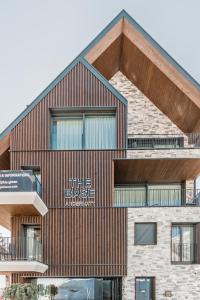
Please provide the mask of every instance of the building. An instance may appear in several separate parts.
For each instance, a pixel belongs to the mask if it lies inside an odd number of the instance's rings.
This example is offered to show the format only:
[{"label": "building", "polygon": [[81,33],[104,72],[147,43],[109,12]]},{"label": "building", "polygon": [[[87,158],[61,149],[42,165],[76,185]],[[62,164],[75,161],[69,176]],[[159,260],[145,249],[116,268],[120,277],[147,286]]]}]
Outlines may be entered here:
[{"label": "building", "polygon": [[126,12],[122,11],[62,73],[52,82],[0,136],[0,223],[10,229],[13,237],[1,239],[0,273],[11,274],[12,282],[36,282],[45,286],[54,285],[59,287],[55,299],[99,299],[148,300],[153,299],[200,300],[200,198],[196,183],[196,179],[200,172],[200,91],[200,85],[157,44]]}]

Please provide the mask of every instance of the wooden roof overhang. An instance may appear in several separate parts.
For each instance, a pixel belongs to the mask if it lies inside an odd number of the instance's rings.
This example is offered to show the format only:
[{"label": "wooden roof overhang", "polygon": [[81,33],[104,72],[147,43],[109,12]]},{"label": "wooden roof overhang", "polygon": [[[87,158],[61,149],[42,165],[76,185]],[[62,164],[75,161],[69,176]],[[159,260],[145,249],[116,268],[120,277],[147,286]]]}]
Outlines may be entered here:
[{"label": "wooden roof overhang", "polygon": [[89,48],[85,54],[85,59],[91,64],[108,80],[119,70],[135,85],[165,114],[184,132],[200,132],[200,85],[168,55],[130,16],[126,14],[117,21],[99,40],[95,42],[93,46]]},{"label": "wooden roof overhang", "polygon": [[183,182],[186,180],[195,179],[200,173],[200,159],[186,158],[177,158],[173,159],[165,158],[160,159],[118,159],[114,161],[114,180],[115,184],[129,184],[143,182]]},{"label": "wooden roof overhang", "polygon": [[0,142],[0,170],[5,170],[10,168],[10,155],[9,151],[10,145],[10,136],[9,134],[5,136]]}]

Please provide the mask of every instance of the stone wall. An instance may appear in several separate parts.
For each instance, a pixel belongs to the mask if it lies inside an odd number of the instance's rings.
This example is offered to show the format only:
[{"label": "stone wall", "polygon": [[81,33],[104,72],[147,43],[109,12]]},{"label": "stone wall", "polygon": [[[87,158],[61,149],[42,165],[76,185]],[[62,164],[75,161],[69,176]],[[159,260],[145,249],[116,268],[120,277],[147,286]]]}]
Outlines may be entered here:
[{"label": "stone wall", "polygon": [[[175,265],[171,264],[171,226],[173,222],[196,223],[200,222],[200,207],[179,207],[181,208],[169,207],[165,208],[158,207],[156,208],[128,208],[128,276],[123,278],[123,300],[130,300],[135,299],[135,277],[143,276],[148,277],[152,276],[156,278],[156,300],[182,300],[186,299],[191,300],[200,300],[200,265],[196,264],[180,265]],[[110,82],[128,99],[128,133],[133,135],[142,134],[151,134],[155,135],[160,134],[183,134],[179,128],[146,97],[121,73],[117,72]],[[200,158],[200,149],[186,149],[159,149],[155,150],[151,149],[143,150],[139,149],[127,151],[127,158],[142,158]],[[157,222],[157,245],[153,246],[134,246],[134,222]],[[194,185],[194,181],[186,181],[186,189],[193,189]],[[164,296],[165,291],[172,291],[173,296],[169,299]]]},{"label": "stone wall", "polygon": [[128,100],[128,134],[178,134],[178,133],[182,134],[182,131],[164,114],[134,85],[120,72],[118,72],[111,78],[110,82],[116,89],[120,91],[123,96]]},{"label": "stone wall", "polygon": [[[132,208],[128,209],[128,270],[127,277],[123,277],[123,300],[133,300],[135,296],[135,277],[146,277],[150,276],[155,277],[156,283],[156,300],[165,300],[169,299],[174,300],[200,300],[200,265],[196,264],[175,265],[171,263],[171,227],[172,223],[182,222],[187,223],[195,223],[200,222],[200,207],[182,207],[180,208]],[[157,222],[157,245],[145,246],[140,246],[134,245],[134,226],[135,222]],[[170,299],[164,296],[165,291],[172,291],[173,296]]]}]

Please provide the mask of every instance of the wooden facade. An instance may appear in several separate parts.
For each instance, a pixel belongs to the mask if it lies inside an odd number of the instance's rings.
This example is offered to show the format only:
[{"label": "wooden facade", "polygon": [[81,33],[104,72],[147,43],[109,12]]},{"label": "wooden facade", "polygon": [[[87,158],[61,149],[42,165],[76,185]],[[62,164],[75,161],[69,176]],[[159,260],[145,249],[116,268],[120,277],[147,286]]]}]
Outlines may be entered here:
[{"label": "wooden facade", "polygon": [[[126,106],[121,102],[92,74],[82,64],[78,64],[45,98],[27,117],[22,120],[11,133],[11,169],[19,169],[23,166],[40,166],[42,181],[42,198],[49,210],[47,214],[43,219],[31,217],[13,217],[12,228],[13,235],[21,236],[23,231],[23,225],[28,224],[41,223],[43,248],[43,262],[49,266],[48,270],[43,276],[65,277],[121,276],[126,274],[126,238],[127,214],[126,209],[112,208],[114,176],[113,159],[125,157],[125,150],[79,151],[52,151],[50,147],[51,109],[73,108],[79,110],[86,108],[103,110],[114,107],[117,121],[117,144],[120,149],[125,148],[126,128]],[[64,191],[69,179],[74,177],[79,178],[90,178],[96,191],[95,204],[96,208],[65,208]],[[38,276],[38,274],[21,274],[28,277]]]}]

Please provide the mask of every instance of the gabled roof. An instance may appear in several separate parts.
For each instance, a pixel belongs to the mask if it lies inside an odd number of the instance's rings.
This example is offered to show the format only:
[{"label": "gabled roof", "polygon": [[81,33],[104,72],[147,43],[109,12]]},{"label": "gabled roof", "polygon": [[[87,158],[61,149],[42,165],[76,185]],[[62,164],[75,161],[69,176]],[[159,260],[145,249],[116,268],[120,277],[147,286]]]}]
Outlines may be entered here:
[{"label": "gabled roof", "polygon": [[[134,34],[138,32],[139,35],[153,47],[150,50],[154,49],[184,78],[186,82],[193,86],[194,90],[189,91],[190,95],[196,91],[197,91],[197,99],[200,94],[200,84],[186,72],[163,48],[123,9],[108,25],[80,54],[79,56],[75,58],[73,62],[63,70],[49,86],[11,123],[0,135],[0,141],[29,113],[30,113],[37,104],[64,78],[76,64],[81,63],[93,73],[116,97],[125,104],[127,104],[127,100],[108,82],[109,77],[103,69],[104,67],[103,61],[104,63],[105,58],[109,57],[109,52],[116,43],[117,41],[118,54],[114,53],[114,55],[110,61],[116,60],[113,62],[120,69],[121,60],[120,55],[124,55],[121,48],[124,44],[124,39],[127,39],[126,43],[133,43],[140,37]],[[195,110],[196,106],[200,111],[200,103],[195,102],[193,106],[190,106],[191,112],[196,121],[200,115],[198,110]],[[124,69],[123,71],[130,80],[135,80],[131,77],[130,79],[126,69],[123,65]],[[186,86],[184,93],[188,92],[188,86]],[[193,123],[189,128],[194,129]],[[126,61],[126,56],[124,56],[122,60]],[[115,73],[116,66],[112,69]],[[172,69],[167,71],[173,73]],[[141,53],[145,49],[140,49]],[[177,76],[177,73],[172,75]],[[130,55],[127,59],[129,60]],[[158,59],[158,65],[159,63],[159,58]],[[184,116],[183,118],[185,123]]]}]

